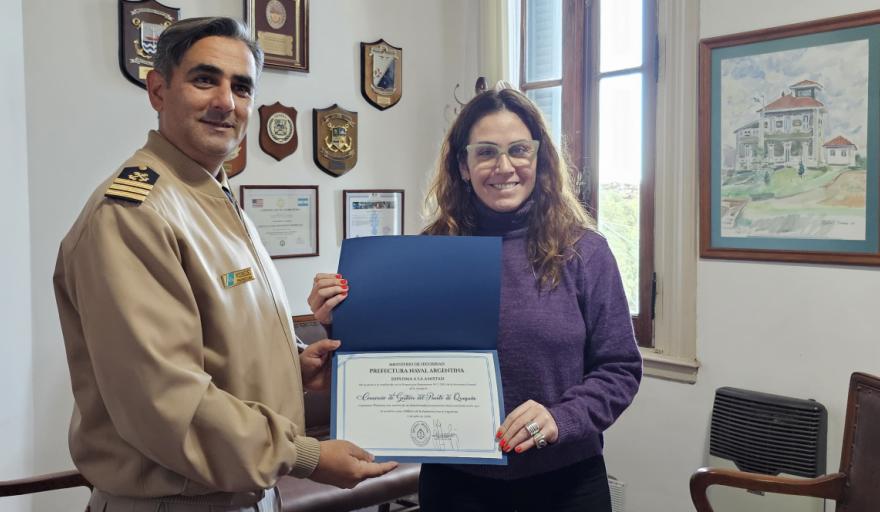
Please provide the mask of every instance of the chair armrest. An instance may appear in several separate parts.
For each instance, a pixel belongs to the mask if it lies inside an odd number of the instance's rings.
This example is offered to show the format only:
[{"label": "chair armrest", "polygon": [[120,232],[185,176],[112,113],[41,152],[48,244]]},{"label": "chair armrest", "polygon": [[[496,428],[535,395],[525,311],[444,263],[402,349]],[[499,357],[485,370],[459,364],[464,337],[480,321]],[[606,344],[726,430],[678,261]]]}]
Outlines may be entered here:
[{"label": "chair armrest", "polygon": [[696,508],[697,512],[713,512],[706,493],[708,487],[712,485],[719,485],[750,490],[784,494],[807,496],[830,499],[841,501],[847,477],[842,473],[836,473],[809,479],[801,479],[772,476],[718,468],[701,468],[692,475],[690,482],[690,491],[693,503]]},{"label": "chair armrest", "polygon": [[0,481],[0,497],[21,495],[26,494],[77,487],[82,486],[91,489],[92,485],[76,470],[69,470],[62,472],[42,475],[21,479],[4,481]]}]

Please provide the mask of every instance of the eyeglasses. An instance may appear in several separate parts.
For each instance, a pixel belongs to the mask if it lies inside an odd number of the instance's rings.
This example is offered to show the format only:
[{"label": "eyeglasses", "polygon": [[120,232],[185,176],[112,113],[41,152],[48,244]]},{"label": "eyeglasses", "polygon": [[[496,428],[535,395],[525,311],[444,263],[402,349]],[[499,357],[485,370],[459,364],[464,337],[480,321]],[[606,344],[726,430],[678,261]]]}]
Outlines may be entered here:
[{"label": "eyeglasses", "polygon": [[473,162],[475,167],[481,168],[492,167],[496,165],[502,155],[507,155],[511,165],[515,167],[530,165],[536,158],[539,145],[539,141],[535,140],[524,140],[511,143],[504,151],[498,145],[491,143],[479,143],[467,145],[465,148],[469,160]]}]

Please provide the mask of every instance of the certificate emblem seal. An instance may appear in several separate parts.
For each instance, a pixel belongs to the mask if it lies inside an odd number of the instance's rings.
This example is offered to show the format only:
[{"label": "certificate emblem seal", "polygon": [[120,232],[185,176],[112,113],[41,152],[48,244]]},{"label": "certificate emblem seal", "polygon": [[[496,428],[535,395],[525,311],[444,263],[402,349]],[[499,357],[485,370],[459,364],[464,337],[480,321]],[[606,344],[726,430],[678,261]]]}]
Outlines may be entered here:
[{"label": "certificate emblem seal", "polygon": [[278,102],[259,107],[260,123],[259,143],[262,150],[279,161],[296,151],[298,144],[298,137],[295,124],[298,111],[291,107],[287,107]]},{"label": "certificate emblem seal", "polygon": [[294,131],[293,122],[289,115],[283,112],[278,112],[269,117],[267,124],[267,128],[268,134],[272,141],[280,145],[286,144],[293,137]]},{"label": "certificate emblem seal", "polygon": [[431,438],[431,430],[427,423],[423,421],[417,421],[412,426],[410,432],[411,438],[414,444],[418,446],[423,446],[427,445]]},{"label": "certificate emblem seal", "polygon": [[281,29],[285,24],[287,17],[287,13],[283,4],[278,0],[270,0],[266,6],[266,20],[270,27],[276,30]]}]

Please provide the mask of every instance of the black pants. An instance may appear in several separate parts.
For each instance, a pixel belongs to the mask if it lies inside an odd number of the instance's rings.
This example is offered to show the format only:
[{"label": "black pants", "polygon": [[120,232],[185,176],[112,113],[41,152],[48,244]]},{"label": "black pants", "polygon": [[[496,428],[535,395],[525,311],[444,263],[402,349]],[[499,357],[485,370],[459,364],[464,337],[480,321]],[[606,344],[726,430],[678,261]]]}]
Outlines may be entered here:
[{"label": "black pants", "polygon": [[482,511],[537,512],[611,512],[611,502],[603,456],[598,456],[554,471],[516,480],[502,480],[473,476],[442,465],[422,464],[419,486],[420,511],[425,512],[473,512]]}]

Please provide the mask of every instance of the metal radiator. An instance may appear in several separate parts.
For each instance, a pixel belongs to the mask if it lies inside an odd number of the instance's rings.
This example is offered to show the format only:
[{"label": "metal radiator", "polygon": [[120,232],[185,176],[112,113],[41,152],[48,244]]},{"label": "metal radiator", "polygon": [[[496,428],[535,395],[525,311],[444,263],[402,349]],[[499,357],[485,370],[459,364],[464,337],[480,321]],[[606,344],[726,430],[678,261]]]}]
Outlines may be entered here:
[{"label": "metal radiator", "polygon": [[[711,420],[709,449],[711,466],[734,467],[742,471],[772,475],[784,474],[792,476],[813,477],[825,474],[826,468],[827,410],[816,401],[799,399],[723,386],[716,391]],[[823,511],[823,502],[819,499],[755,493],[729,488],[712,488],[710,492],[710,499],[718,512],[746,510],[752,512]]]}]

